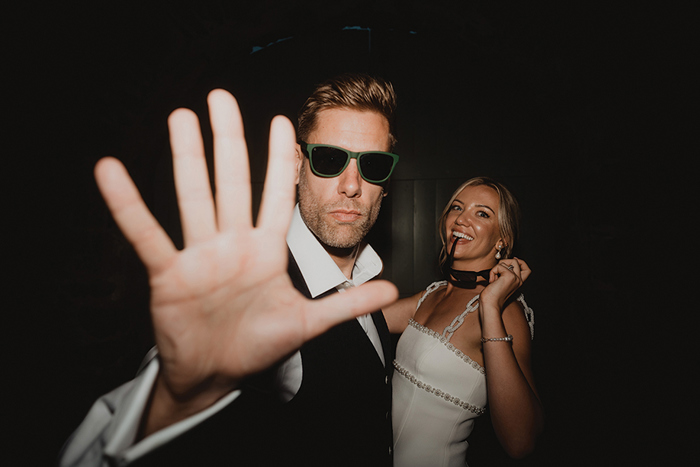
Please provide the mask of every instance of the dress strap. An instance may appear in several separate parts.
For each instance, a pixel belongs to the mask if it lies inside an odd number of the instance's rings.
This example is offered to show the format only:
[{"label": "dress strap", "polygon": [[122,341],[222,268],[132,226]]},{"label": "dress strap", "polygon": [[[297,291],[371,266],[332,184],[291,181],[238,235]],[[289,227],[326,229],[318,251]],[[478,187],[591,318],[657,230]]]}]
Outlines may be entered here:
[{"label": "dress strap", "polygon": [[418,302],[416,308],[416,312],[427,296],[442,286],[447,284],[447,281],[439,281],[433,283],[427,287],[426,291],[420,298]]},{"label": "dress strap", "polygon": [[[478,301],[479,295],[477,295],[471,299],[463,313],[456,317],[451,324],[444,329],[442,336],[446,338],[448,342],[454,333],[462,324],[466,316],[470,313],[478,309]],[[526,304],[523,294],[520,294],[517,300],[522,305],[527,322],[530,329],[531,339],[534,339],[534,327],[535,323],[534,310]],[[433,283],[427,287],[426,291],[420,298],[416,307],[416,312],[427,296],[434,291],[447,284],[447,281],[439,281]]]},{"label": "dress strap", "polygon": [[534,310],[527,305],[524,298],[524,294],[520,294],[517,300],[522,305],[527,322],[530,328],[531,339],[534,339],[534,324],[535,326]]},{"label": "dress strap", "polygon": [[469,301],[467,305],[465,310],[452,321],[452,323],[445,328],[442,334],[443,338],[444,336],[448,342],[454,333],[463,323],[466,316],[474,311],[478,308],[478,300],[480,295],[476,295]]}]

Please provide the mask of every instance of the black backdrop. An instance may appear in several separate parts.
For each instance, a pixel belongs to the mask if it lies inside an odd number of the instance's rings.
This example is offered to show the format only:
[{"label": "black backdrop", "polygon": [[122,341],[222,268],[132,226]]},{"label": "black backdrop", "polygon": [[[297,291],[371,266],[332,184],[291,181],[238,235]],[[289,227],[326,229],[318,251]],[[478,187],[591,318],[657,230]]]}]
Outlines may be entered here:
[{"label": "black backdrop", "polygon": [[[548,415],[546,431],[536,453],[523,465],[607,465],[683,461],[694,432],[681,423],[696,407],[687,386],[698,366],[693,313],[678,298],[692,285],[692,163],[698,145],[684,143],[684,135],[698,129],[691,118],[690,63],[694,60],[688,13],[667,6],[657,12],[612,4],[565,6],[558,2],[389,2],[269,2],[213,2],[42,6],[30,5],[9,13],[8,106],[6,174],[7,250],[6,365],[7,411],[12,417],[10,465],[48,465],[96,397],[131,377],[151,342],[148,313],[148,291],[143,268],[109,217],[90,173],[98,158],[112,154],[125,162],[155,214],[179,242],[165,119],[179,105],[196,109],[206,126],[205,94],[214,87],[225,87],[238,97],[246,124],[256,194],[263,182],[268,124],[274,114],[293,116],[315,83],[342,71],[365,71],[394,81],[400,100],[397,152],[403,156],[393,183],[399,193],[431,193],[437,206],[460,181],[480,173],[503,179],[519,197],[525,214],[520,254],[535,270],[525,292],[538,317],[534,353],[537,381]],[[392,192],[371,238],[387,262],[387,278],[397,281],[403,295],[424,287],[426,258],[434,256],[434,245],[409,236],[413,252],[406,272],[404,251],[392,246],[406,206]],[[475,433],[471,465],[509,465],[483,428]]]}]

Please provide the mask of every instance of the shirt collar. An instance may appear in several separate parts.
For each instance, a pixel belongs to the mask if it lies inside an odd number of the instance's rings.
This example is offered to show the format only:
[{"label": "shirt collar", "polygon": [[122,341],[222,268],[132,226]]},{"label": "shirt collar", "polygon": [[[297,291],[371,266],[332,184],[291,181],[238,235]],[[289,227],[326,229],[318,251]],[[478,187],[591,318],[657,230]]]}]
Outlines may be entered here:
[{"label": "shirt collar", "polygon": [[342,289],[352,286],[358,286],[379,275],[383,267],[381,259],[368,243],[360,246],[360,251],[354,265],[352,280],[348,280],[303,221],[297,204],[294,209],[293,216],[287,236],[287,243],[313,298],[333,288]]}]

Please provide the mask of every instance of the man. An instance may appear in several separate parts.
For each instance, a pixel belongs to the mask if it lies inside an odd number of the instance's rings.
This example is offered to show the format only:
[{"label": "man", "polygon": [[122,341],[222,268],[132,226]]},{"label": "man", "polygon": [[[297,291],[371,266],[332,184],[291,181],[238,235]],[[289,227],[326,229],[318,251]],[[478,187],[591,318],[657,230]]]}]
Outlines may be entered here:
[{"label": "man", "polygon": [[[381,261],[362,240],[377,218],[386,183],[398,158],[392,154],[394,95],[390,84],[362,75],[345,75],[318,87],[299,114],[299,142],[295,145],[291,125],[281,116],[272,121],[269,165],[258,222],[252,229],[248,167],[241,120],[233,97],[220,89],[209,94],[216,167],[216,208],[212,199],[196,115],[180,108],[169,119],[177,191],[186,249],[178,251],[148,211],[122,165],[112,159],[104,159],[96,166],[96,179],[114,218],[147,267],[152,290],[151,310],[158,353],[137,378],[98,400],[63,452],[62,465],[125,465],[129,463],[236,464],[229,454],[263,466],[283,459],[287,465],[391,465],[390,362],[386,325],[380,313],[365,316],[396,299],[396,288],[379,280],[354,289],[381,272]],[[283,406],[277,407],[254,396],[247,404],[246,397],[254,391],[240,390],[246,378],[292,355],[274,370]],[[293,179],[298,183],[299,205],[292,216]],[[292,218],[287,247],[282,237]],[[337,324],[356,316],[360,320]]]}]

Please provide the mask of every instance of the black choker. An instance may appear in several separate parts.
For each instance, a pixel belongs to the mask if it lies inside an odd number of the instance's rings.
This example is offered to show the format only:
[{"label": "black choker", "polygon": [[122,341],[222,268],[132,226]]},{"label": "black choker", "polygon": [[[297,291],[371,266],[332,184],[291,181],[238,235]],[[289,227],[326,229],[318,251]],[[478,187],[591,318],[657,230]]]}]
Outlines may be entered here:
[{"label": "black choker", "polygon": [[466,271],[456,270],[451,267],[454,260],[454,254],[457,242],[455,241],[450,253],[443,266],[443,272],[448,282],[457,287],[471,289],[475,288],[478,280],[481,277],[487,281],[489,280],[490,269],[479,271]]}]

